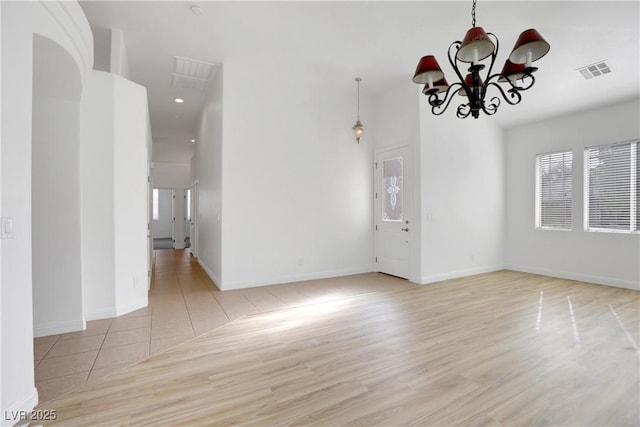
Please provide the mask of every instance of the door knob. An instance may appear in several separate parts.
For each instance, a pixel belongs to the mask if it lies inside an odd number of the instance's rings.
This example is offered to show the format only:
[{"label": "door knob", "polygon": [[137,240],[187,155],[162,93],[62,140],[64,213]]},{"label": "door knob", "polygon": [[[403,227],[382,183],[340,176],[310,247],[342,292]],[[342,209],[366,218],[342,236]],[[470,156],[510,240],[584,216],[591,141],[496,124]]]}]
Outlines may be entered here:
[{"label": "door knob", "polygon": [[409,230],[409,228],[402,228],[401,231],[403,231],[408,232]]}]

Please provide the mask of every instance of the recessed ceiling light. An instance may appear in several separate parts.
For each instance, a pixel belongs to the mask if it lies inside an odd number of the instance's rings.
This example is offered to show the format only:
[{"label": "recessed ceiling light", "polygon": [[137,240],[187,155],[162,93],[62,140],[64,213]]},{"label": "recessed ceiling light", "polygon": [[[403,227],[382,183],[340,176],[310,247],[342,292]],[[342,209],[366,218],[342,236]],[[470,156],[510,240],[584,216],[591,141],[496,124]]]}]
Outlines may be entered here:
[{"label": "recessed ceiling light", "polygon": [[184,101],[184,100],[180,98],[176,98],[173,100],[177,103],[183,103]]},{"label": "recessed ceiling light", "polygon": [[191,139],[191,142],[194,143],[195,143],[195,139]]}]

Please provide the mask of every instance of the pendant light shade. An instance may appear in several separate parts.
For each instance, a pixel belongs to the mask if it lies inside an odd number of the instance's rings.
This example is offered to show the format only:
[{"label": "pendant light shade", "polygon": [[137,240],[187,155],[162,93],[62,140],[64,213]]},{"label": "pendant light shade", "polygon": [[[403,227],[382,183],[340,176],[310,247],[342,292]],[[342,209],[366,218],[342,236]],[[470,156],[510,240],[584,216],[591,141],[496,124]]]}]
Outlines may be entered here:
[{"label": "pendant light shade", "polygon": [[357,142],[359,143],[363,136],[365,128],[364,127],[364,126],[359,119],[356,123],[352,128],[353,132]]},{"label": "pendant light shade", "polygon": [[546,55],[550,49],[550,46],[535,29],[529,29],[521,33],[508,59],[515,64],[526,64],[530,66],[532,62],[536,61]]},{"label": "pendant light shade", "polygon": [[357,144],[363,137],[365,128],[360,120],[359,111],[359,85],[363,78],[358,77],[354,78],[357,83],[357,120],[355,124],[352,128]]},{"label": "pendant light shade", "polygon": [[456,54],[456,57],[459,61],[469,63],[476,63],[490,56],[495,50],[495,44],[491,41],[482,27],[474,27],[467,31],[466,35],[459,49]]}]

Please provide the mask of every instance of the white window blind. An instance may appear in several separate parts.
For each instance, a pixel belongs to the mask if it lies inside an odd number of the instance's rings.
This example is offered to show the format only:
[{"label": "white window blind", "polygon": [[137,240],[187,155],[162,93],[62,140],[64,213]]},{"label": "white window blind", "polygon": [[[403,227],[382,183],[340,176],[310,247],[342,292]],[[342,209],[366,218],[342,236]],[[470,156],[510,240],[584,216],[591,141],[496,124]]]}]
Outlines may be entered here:
[{"label": "white window blind", "polygon": [[640,151],[638,141],[629,142],[586,148],[585,153],[585,229],[589,231],[606,231],[637,232],[640,227]]},{"label": "white window blind", "polygon": [[543,229],[572,230],[572,162],[573,158],[572,151],[559,152],[540,154],[536,157],[536,228]]}]

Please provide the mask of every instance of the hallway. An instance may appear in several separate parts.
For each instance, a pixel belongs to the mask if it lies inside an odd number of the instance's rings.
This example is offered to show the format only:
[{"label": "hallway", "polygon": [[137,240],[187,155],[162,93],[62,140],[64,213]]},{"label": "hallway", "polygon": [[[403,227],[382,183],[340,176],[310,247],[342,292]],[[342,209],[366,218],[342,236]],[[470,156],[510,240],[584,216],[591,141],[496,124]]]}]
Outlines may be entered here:
[{"label": "hallway", "polygon": [[415,286],[407,281],[376,273],[220,292],[187,250],[154,250],[153,274],[148,307],[116,318],[88,321],[86,331],[43,337],[34,339],[35,375],[40,404],[120,370],[238,318],[252,314],[331,301],[365,293],[398,290]]}]

